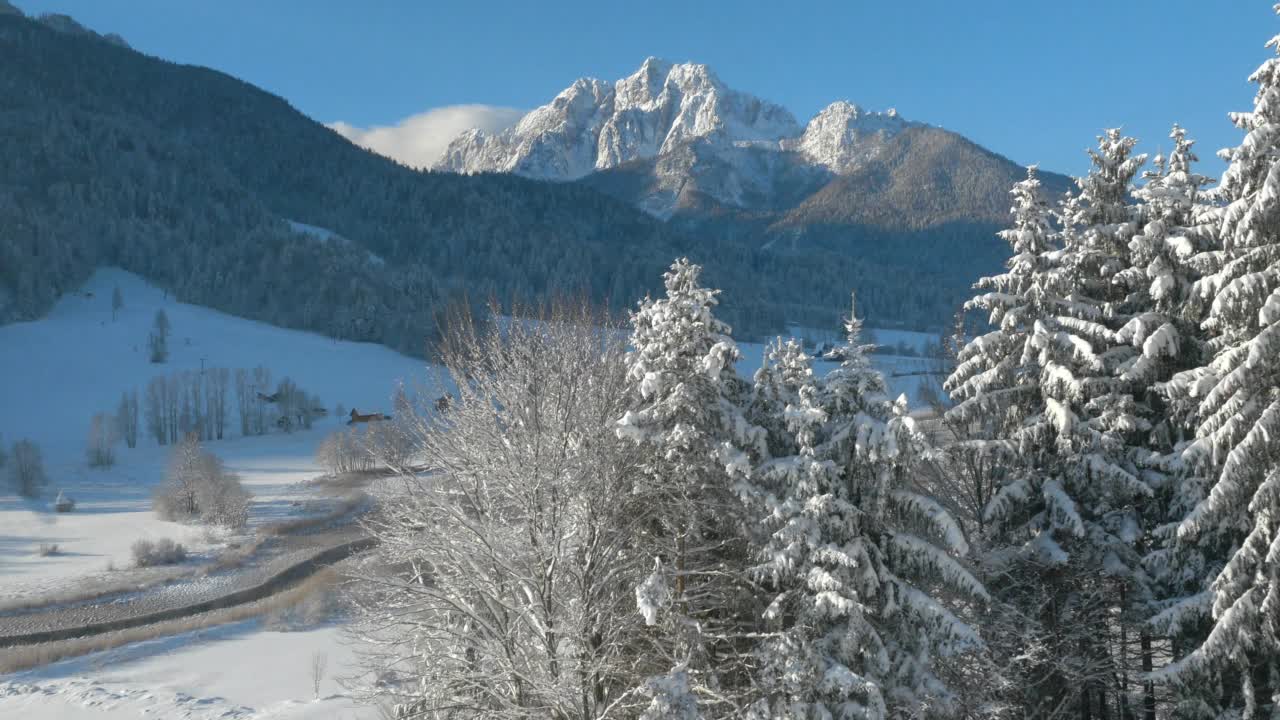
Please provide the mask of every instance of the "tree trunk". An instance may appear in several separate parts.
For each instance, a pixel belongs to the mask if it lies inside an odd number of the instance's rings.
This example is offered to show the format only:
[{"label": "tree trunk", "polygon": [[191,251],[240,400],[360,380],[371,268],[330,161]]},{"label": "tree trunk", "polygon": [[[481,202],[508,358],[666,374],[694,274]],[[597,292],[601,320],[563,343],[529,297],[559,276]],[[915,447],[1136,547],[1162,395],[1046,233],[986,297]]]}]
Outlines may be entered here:
[{"label": "tree trunk", "polygon": [[[1147,679],[1144,684],[1143,714],[1144,720],[1156,720],[1156,701],[1154,683]],[[1142,658],[1142,670],[1148,678],[1153,670],[1153,655],[1152,642],[1148,633],[1143,631],[1140,638]]]},{"label": "tree trunk", "polygon": [[[1251,672],[1255,710],[1254,718],[1272,718],[1274,706],[1273,699],[1274,688],[1271,675],[1270,666],[1265,653],[1260,654],[1263,656],[1252,663]],[[1252,653],[1256,658],[1260,653]]]}]

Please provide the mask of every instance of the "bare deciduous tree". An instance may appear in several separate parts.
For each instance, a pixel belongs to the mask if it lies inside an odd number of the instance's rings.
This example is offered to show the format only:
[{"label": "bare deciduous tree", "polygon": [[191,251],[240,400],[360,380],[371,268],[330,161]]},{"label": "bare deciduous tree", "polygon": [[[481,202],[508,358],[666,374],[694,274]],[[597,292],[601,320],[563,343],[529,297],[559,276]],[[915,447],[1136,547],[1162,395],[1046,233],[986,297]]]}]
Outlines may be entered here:
[{"label": "bare deciduous tree", "polygon": [[25,497],[38,497],[41,491],[48,481],[40,449],[34,442],[25,439],[16,442],[12,448],[10,461],[10,476],[14,490]]},{"label": "bare deciduous tree", "polygon": [[322,440],[317,449],[317,461],[332,474],[337,475],[346,473],[365,472],[373,468],[373,459],[366,444],[356,429],[341,429],[332,433]]},{"label": "bare deciduous tree", "polygon": [[360,634],[373,644],[366,660],[382,681],[370,694],[392,695],[404,717],[567,718],[598,718],[645,700],[631,691],[647,673],[625,649],[646,630],[634,608],[634,583],[651,561],[632,552],[630,540],[643,524],[643,514],[629,504],[635,476],[635,446],[616,437],[613,423],[628,407],[623,341],[588,310],[558,306],[529,322],[481,332],[466,323],[452,328],[441,356],[450,380],[459,388],[458,398],[443,413],[415,414],[407,425],[416,452],[431,470],[420,474],[401,467],[398,484],[386,486],[378,515],[367,526],[383,542],[360,566],[354,597]]},{"label": "bare deciduous tree", "polygon": [[115,417],[115,422],[118,432],[128,448],[132,449],[137,446],[139,426],[139,411],[137,391],[131,390],[123,393]]},{"label": "bare deciduous tree", "polygon": [[263,395],[269,392],[271,387],[271,371],[263,366],[258,366],[253,369],[250,380],[250,434],[261,435],[268,433],[268,403],[262,399]]},{"label": "bare deciduous tree", "polygon": [[188,521],[198,520],[206,523],[236,528],[244,525],[247,520],[250,496],[243,488],[238,477],[227,471],[219,458],[203,449],[195,433],[189,433],[174,450],[165,477],[154,498],[154,508],[161,519]]},{"label": "bare deciduous tree", "polygon": [[326,671],[328,658],[327,653],[321,652],[317,652],[312,655],[309,668],[315,696],[318,700],[319,696],[320,686]]},{"label": "bare deciduous tree", "polygon": [[109,467],[115,463],[115,445],[119,439],[116,423],[108,413],[97,413],[92,417],[87,441],[86,452],[87,461],[90,467],[98,468]]}]

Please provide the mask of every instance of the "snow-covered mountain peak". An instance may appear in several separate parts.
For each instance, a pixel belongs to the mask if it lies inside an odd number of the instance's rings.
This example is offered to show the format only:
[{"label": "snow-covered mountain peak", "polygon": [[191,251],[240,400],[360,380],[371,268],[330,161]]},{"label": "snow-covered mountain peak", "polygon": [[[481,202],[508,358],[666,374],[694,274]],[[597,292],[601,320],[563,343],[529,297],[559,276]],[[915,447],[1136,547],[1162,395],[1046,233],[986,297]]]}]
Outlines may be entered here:
[{"label": "snow-covered mountain peak", "polygon": [[611,84],[593,79],[578,79],[549,103],[530,112],[513,128],[498,135],[466,132],[453,141],[436,168],[461,172],[508,171],[544,179],[573,180],[596,170],[610,169],[634,160],[653,158],[699,140],[721,145],[768,144],[799,135],[800,127],[787,109],[729,88],[705,65],[692,63],[676,64],[651,56],[631,75]]},{"label": "snow-covered mountain peak", "polygon": [[824,166],[837,173],[847,172],[871,157],[882,148],[884,142],[906,128],[916,124],[903,120],[894,108],[884,112],[867,111],[855,104],[841,100],[833,103],[813,117],[806,127],[797,148],[810,162]]},{"label": "snow-covered mountain peak", "polygon": [[881,154],[894,136],[914,125],[892,110],[875,113],[844,100],[830,104],[803,127],[786,108],[729,87],[706,64],[676,63],[650,56],[632,74],[612,82],[586,78],[577,80],[548,103],[528,113],[514,127],[496,134],[473,130],[461,134],[450,145],[435,169],[459,172],[510,172],[539,179],[575,180],[597,172],[648,162],[652,182],[637,205],[662,217],[674,211],[688,192],[736,207],[767,205],[797,188],[821,182],[823,177],[853,172]]},{"label": "snow-covered mountain peak", "polygon": [[673,66],[670,62],[651,56],[645,60],[637,72],[616,82],[615,88],[617,107],[621,109],[640,106],[655,102],[664,89],[667,79]]}]

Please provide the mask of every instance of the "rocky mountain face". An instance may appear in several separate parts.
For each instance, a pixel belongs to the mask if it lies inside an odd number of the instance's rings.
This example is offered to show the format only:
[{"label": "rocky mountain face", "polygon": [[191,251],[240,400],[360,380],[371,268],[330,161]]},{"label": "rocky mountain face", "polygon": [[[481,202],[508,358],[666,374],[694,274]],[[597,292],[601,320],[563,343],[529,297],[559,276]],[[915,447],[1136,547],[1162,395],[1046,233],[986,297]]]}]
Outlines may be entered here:
[{"label": "rocky mountain face", "polygon": [[596,171],[618,167],[635,160],[651,159],[677,152],[690,143],[703,142],[725,147],[750,144],[773,144],[799,134],[799,125],[786,109],[727,88],[705,65],[676,65],[650,57],[634,75],[611,84],[596,79],[579,79],[549,103],[528,113],[515,127],[495,136],[473,129],[452,142],[436,169],[460,172],[511,172],[544,180],[574,180]]},{"label": "rocky mountain face", "polygon": [[[513,128],[494,134],[472,129],[453,141],[435,169],[466,173],[508,172],[539,179],[565,181],[585,179],[660,217],[703,212],[711,205],[722,211],[783,212],[790,227],[811,208],[829,205],[833,194],[872,214],[845,219],[897,227],[925,227],[957,219],[1001,222],[1005,211],[1005,192],[1022,172],[1017,166],[946,130],[904,119],[894,110],[873,113],[846,101],[833,102],[802,127],[787,109],[726,86],[705,64],[674,64],[649,57],[635,74],[611,83],[580,78],[548,104],[531,111]],[[643,176],[643,181],[626,183],[631,192],[617,193],[620,183],[592,181],[592,174],[622,171]],[[924,195],[951,195],[922,202],[885,201],[909,191]],[[978,180],[977,197],[958,180]]]}]

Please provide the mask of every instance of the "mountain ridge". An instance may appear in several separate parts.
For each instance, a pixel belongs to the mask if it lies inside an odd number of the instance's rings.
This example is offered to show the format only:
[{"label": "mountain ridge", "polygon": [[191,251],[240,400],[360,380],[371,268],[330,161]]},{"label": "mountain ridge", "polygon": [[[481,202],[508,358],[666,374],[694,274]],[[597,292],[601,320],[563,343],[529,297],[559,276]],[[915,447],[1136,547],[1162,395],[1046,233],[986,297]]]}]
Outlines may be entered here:
[{"label": "mountain ridge", "polygon": [[[853,206],[891,206],[897,215],[875,212],[857,217],[859,223],[898,229],[923,227],[959,220],[1003,223],[1008,205],[1003,195],[1022,172],[1021,167],[950,130],[902,117],[896,110],[868,111],[847,100],[834,101],[801,125],[786,108],[729,87],[705,64],[668,62],[651,56],[632,74],[611,83],[592,78],[578,78],[550,102],[529,112],[514,126],[496,134],[472,129],[454,139],[434,169],[460,173],[507,172],[532,178],[593,183],[593,174],[644,167],[652,177],[641,192],[616,196],[664,220],[700,205],[686,191],[697,193],[730,211],[784,211],[788,226],[809,207],[840,191]],[[932,184],[954,189],[962,184],[938,169],[965,172],[959,163],[949,167],[937,160],[942,141],[955,145],[950,154],[976,160],[996,157],[997,163],[980,163],[993,179],[978,183],[983,197],[969,197],[960,191],[955,199],[967,203],[936,216],[928,213],[949,204],[888,202],[876,190],[877,175],[899,169],[895,182],[901,182],[902,168],[914,168]],[[920,167],[920,158],[904,158],[904,138],[924,138],[922,154],[936,159],[932,167]],[[1066,188],[1066,177],[1044,172],[1048,186]],[[807,189],[814,201],[796,193]],[[901,214],[912,209],[925,216]]]}]

